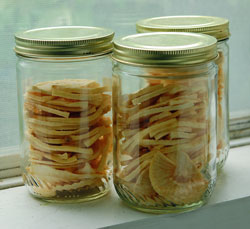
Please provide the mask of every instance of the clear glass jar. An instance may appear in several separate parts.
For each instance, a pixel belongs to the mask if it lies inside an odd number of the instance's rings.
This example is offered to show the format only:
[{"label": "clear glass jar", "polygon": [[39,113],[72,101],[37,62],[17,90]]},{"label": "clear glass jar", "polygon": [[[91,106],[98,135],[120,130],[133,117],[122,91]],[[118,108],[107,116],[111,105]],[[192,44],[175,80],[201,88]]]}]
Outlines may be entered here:
[{"label": "clear glass jar", "polygon": [[216,39],[210,36],[185,33],[145,33],[129,36],[115,41],[113,59],[113,122],[114,144],[114,169],[113,174],[115,187],[118,194],[123,201],[132,208],[146,212],[160,213],[186,211],[202,206],[209,198],[214,188],[216,177],[216,77],[217,69],[213,59],[217,56]]},{"label": "clear glass jar", "polygon": [[[58,27],[26,31],[16,34],[17,72],[18,98],[19,110],[21,144],[22,174],[25,184],[33,196],[52,202],[78,202],[92,200],[105,195],[109,190],[109,181],[112,146],[111,111],[111,85],[107,85],[111,79],[111,56],[113,32],[105,29],[92,27]],[[102,46],[97,46],[103,41]]]},{"label": "clear glass jar", "polygon": [[218,84],[217,97],[217,167],[222,168],[227,158],[230,146],[229,143],[229,105],[228,101],[229,99],[228,95],[229,83],[228,85],[229,77],[229,47],[227,43],[228,39],[230,35],[229,28],[229,21],[223,18],[207,16],[168,16],[164,17],[149,18],[136,22],[137,31],[142,33],[145,32],[190,32],[206,34],[210,35],[216,38],[218,42],[218,46],[219,58],[217,62],[218,66],[218,79],[217,86]]}]

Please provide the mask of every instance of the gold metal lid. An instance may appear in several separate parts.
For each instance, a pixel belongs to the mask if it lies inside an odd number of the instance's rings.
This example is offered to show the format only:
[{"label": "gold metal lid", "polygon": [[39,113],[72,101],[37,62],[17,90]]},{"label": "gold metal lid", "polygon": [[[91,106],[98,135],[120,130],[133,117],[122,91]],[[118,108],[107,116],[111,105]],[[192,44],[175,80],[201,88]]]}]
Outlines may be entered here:
[{"label": "gold metal lid", "polygon": [[203,63],[213,60],[217,57],[217,49],[216,45],[217,41],[214,37],[203,34],[176,32],[157,32],[155,33],[144,33],[127,36],[120,39],[116,39],[114,42],[114,48],[112,58],[120,62],[128,64],[137,65],[161,66],[164,65],[172,66],[187,65],[191,65]]},{"label": "gold metal lid", "polygon": [[228,19],[218,17],[206,16],[167,16],[165,17],[158,17],[141,20],[136,23],[137,32],[143,33],[144,32],[190,32],[201,33],[209,35],[215,37],[219,41],[229,38],[230,34],[229,29],[229,23]]},{"label": "gold metal lid", "polygon": [[17,54],[23,56],[33,58],[85,58],[85,57],[102,55],[111,52],[113,48],[112,41],[114,34],[114,32],[108,29],[95,27],[79,26],[65,26],[61,27],[52,27],[36,29],[16,33],[15,36],[16,45],[14,49]]}]

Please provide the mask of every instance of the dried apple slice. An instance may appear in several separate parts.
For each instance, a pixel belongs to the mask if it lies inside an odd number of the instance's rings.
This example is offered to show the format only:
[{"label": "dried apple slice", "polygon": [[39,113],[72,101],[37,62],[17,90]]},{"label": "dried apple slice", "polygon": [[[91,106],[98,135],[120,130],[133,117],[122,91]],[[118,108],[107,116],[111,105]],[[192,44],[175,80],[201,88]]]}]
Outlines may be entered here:
[{"label": "dried apple slice", "polygon": [[34,136],[30,134],[27,134],[28,140],[29,138],[30,143],[33,147],[42,150],[40,151],[49,152],[57,151],[60,152],[70,152],[81,153],[85,155],[86,157],[87,158],[93,154],[93,152],[92,148],[82,148],[75,146],[70,146],[66,145],[64,146],[60,146],[50,145],[45,143],[41,141],[37,138]]},{"label": "dried apple slice", "polygon": [[36,93],[28,92],[25,94],[25,98],[28,99],[35,100],[33,101],[40,102],[47,102],[53,99],[53,96],[48,95],[44,95],[40,93]]},{"label": "dried apple slice", "polygon": [[163,85],[161,84],[157,84],[159,85],[152,86],[148,86],[132,94],[128,95],[129,99],[131,100],[139,97],[152,92],[159,89],[163,88]]},{"label": "dried apple slice", "polygon": [[68,155],[68,153],[50,153],[42,152],[42,151],[31,148],[30,148],[29,152],[31,157],[40,156],[43,158],[47,158],[46,159],[54,161],[61,164],[61,165],[68,164],[77,163],[78,161],[76,156],[75,155],[71,156]]},{"label": "dried apple slice", "polygon": [[132,104],[135,105],[139,104],[140,103],[144,102],[151,99],[152,98],[156,97],[169,91],[170,89],[170,87],[164,87],[157,90],[154,90],[153,92],[145,94],[132,100]]},{"label": "dried apple slice", "polygon": [[153,188],[151,184],[151,182],[149,178],[149,169],[148,167],[142,171],[138,177],[138,178],[135,185],[134,184],[133,192],[137,195],[143,197],[152,197],[157,195],[157,194]]},{"label": "dried apple slice", "polygon": [[24,107],[28,110],[34,113],[34,114],[38,114],[39,115],[43,114],[42,112],[44,111],[48,113],[53,114],[66,118],[68,118],[70,114],[69,112],[61,111],[56,109],[41,105],[32,103],[25,102],[27,103],[24,103]]},{"label": "dried apple slice", "polygon": [[43,121],[52,122],[58,123],[57,122],[65,124],[69,124],[73,125],[76,124],[80,125],[81,124],[87,124],[91,121],[92,121],[96,119],[103,114],[103,112],[105,108],[104,106],[100,106],[97,111],[93,114],[89,116],[81,118],[68,118],[54,117],[50,117],[35,115],[32,116],[32,118]]},{"label": "dried apple slice", "polygon": [[67,92],[53,88],[52,91],[52,96],[58,96],[63,98],[76,100],[87,101],[101,101],[102,99],[102,98],[101,94],[79,94]]},{"label": "dried apple slice", "polygon": [[47,181],[53,183],[73,181],[75,181],[87,179],[93,179],[98,177],[102,177],[105,175],[101,174],[94,173],[92,174],[77,174],[69,172],[65,170],[63,170],[55,169],[49,166],[45,165],[40,165],[32,164],[31,166],[26,168],[27,171],[34,176],[36,176],[43,180],[43,178]]},{"label": "dried apple slice", "polygon": [[[81,107],[85,109],[88,108],[89,104],[88,101],[83,101],[67,99],[59,97],[52,97],[55,98],[47,101],[45,101],[45,102],[52,105],[62,106],[74,108],[75,107]],[[96,104],[94,105],[99,105],[100,103]],[[42,100],[41,102],[43,102]]]},{"label": "dried apple slice", "polygon": [[73,183],[73,184],[58,185],[55,187],[56,191],[72,191],[76,189],[83,188],[87,186],[98,187],[103,185],[103,181],[102,183],[101,179],[97,178],[98,179],[86,179],[82,181]]},{"label": "dried apple slice", "polygon": [[176,204],[182,205],[194,203],[199,201],[206,190],[208,186],[208,182],[196,168],[191,161],[187,155],[187,154],[179,152],[175,153],[171,153],[166,156],[158,151],[154,156],[154,157],[150,165],[149,174],[150,180],[153,187],[156,192],[165,199]]},{"label": "dried apple slice", "polygon": [[63,79],[65,80],[61,80],[49,81],[41,82],[33,86],[31,90],[34,91],[39,91],[44,93],[51,94],[52,88],[58,85],[59,86],[69,88],[79,88],[77,89],[84,88],[88,88],[97,87],[101,86],[97,82],[93,80],[83,79]]},{"label": "dried apple slice", "polygon": [[[48,137],[49,136],[67,136],[71,135],[73,136],[76,134],[81,134],[86,133],[89,131],[89,127],[88,126],[80,127],[68,127],[60,126],[57,128],[49,127],[47,126],[43,126],[30,123],[28,123],[28,125],[30,129],[31,132],[35,132],[35,133],[40,136],[40,135]],[[39,134],[36,133],[37,131]]]}]

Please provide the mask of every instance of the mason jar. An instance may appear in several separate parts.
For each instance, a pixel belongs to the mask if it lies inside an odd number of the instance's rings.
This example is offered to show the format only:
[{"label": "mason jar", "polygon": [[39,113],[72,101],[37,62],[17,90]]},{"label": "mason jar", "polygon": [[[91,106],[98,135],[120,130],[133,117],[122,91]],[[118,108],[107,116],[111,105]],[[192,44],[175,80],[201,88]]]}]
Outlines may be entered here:
[{"label": "mason jar", "polygon": [[15,50],[17,57],[17,75],[18,97],[22,169],[22,174],[24,182],[31,194],[39,198],[52,202],[76,202],[92,200],[105,195],[109,189],[110,164],[112,147],[111,111],[111,61],[110,56],[112,49],[112,40],[114,33],[108,29],[94,27],[72,26],[67,27],[53,27],[30,30],[16,33],[15,38],[16,43]]},{"label": "mason jar", "polygon": [[131,207],[146,212],[159,213],[184,211],[196,208],[206,203],[214,188],[216,177],[216,76],[217,70],[214,60],[217,56],[216,39],[210,36],[192,33],[145,33],[128,36],[114,41],[113,66],[113,92],[112,97],[113,107],[114,159],[114,169],[113,174],[115,189],[122,200]]},{"label": "mason jar", "polygon": [[229,29],[229,22],[227,19],[223,18],[207,16],[168,16],[164,17],[160,17],[145,19],[137,22],[136,27],[138,32],[142,33],[145,32],[189,32],[200,33],[210,35],[216,38],[218,42],[217,45],[219,56],[217,60],[218,69],[217,86],[218,84],[217,93],[217,165],[219,169],[223,167],[228,156],[229,148],[230,148],[229,141],[229,99],[228,95],[229,83],[229,49],[228,42],[230,34]]}]

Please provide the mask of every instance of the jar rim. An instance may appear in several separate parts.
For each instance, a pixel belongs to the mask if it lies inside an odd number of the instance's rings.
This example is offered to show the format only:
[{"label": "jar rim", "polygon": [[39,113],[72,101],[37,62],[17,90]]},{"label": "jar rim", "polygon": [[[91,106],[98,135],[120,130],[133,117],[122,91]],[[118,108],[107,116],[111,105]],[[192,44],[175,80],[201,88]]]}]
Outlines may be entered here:
[{"label": "jar rim", "polygon": [[91,56],[93,56],[110,53],[113,47],[112,40],[114,36],[114,32],[109,29],[97,27],[81,26],[62,26],[58,27],[51,27],[35,29],[19,32],[16,33],[15,36],[16,45],[14,49],[17,55],[24,56],[32,58],[79,58],[77,57],[85,58]]},{"label": "jar rim", "polygon": [[218,55],[217,48],[217,40],[213,37],[207,35],[201,34],[192,33],[162,32],[158,32],[154,33],[144,33],[131,35],[118,39],[114,40],[114,51],[111,57],[116,61],[134,65],[165,66],[163,65],[173,66],[194,65],[203,63],[211,61],[215,59]]},{"label": "jar rim", "polygon": [[190,32],[206,34],[215,37],[219,41],[224,40],[230,37],[229,24],[229,20],[225,18],[210,16],[188,15],[183,15],[181,16],[168,16],[149,18],[138,21],[136,25],[137,32],[141,33],[148,32]]}]

